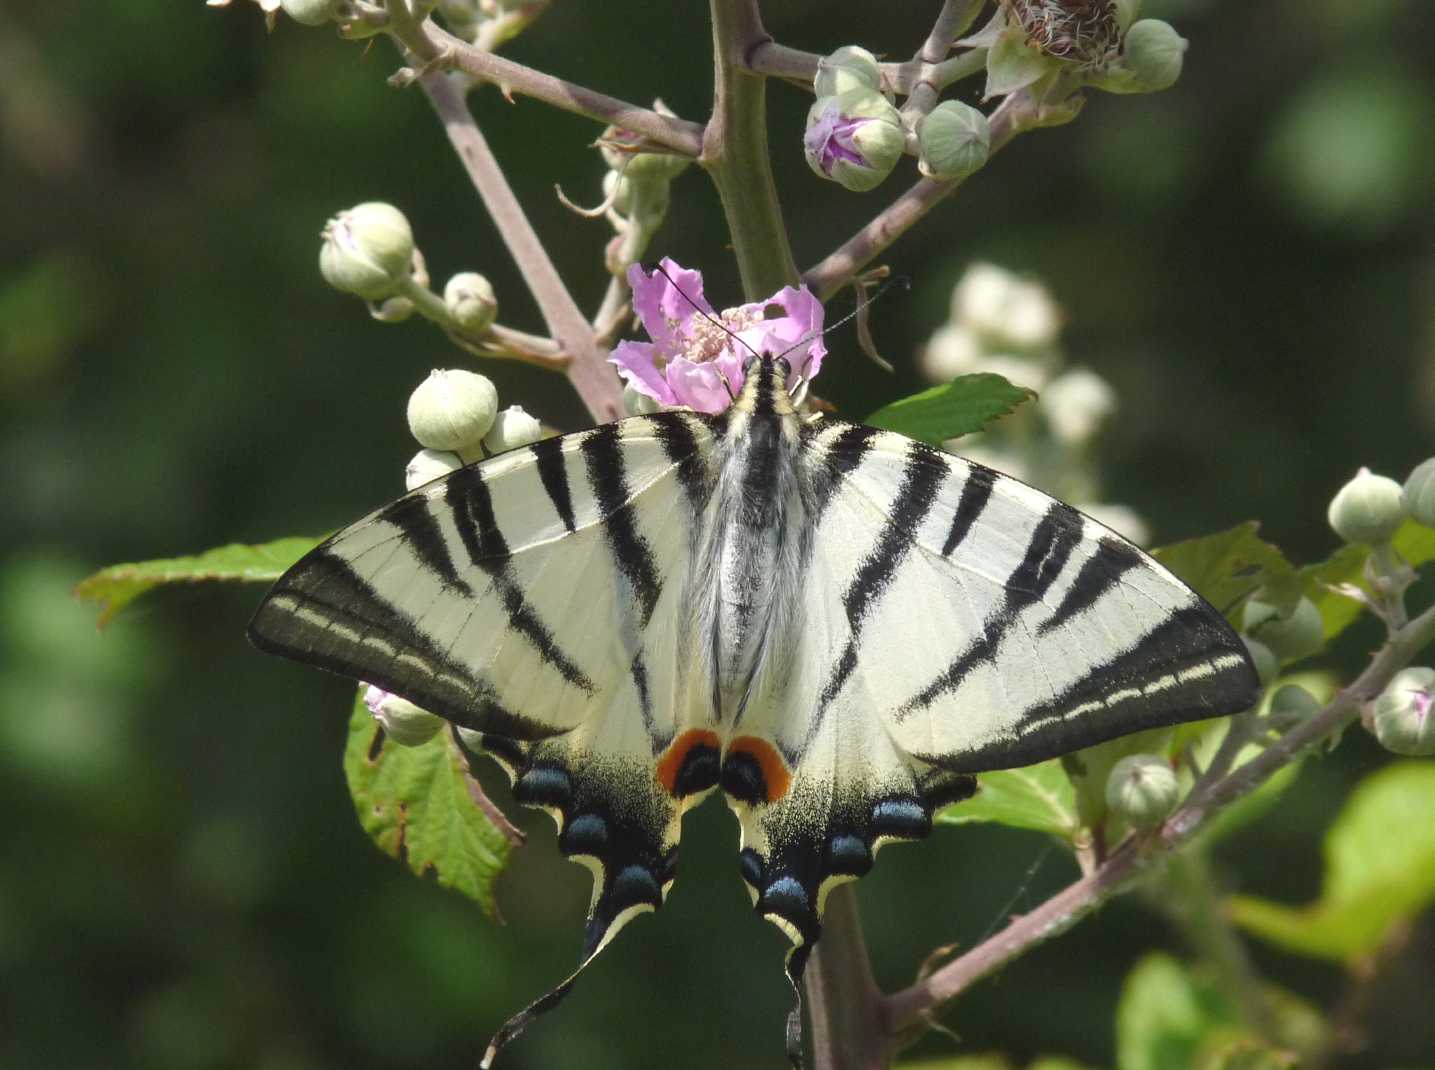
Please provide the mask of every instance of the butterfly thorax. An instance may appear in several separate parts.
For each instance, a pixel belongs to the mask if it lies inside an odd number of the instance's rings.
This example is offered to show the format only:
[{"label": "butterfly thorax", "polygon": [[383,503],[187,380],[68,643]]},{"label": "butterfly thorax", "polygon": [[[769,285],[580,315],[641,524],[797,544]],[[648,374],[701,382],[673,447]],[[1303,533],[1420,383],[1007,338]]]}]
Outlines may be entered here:
[{"label": "butterfly thorax", "polygon": [[710,636],[713,714],[727,725],[738,719],[751,696],[763,689],[784,637],[792,634],[797,601],[797,557],[804,516],[797,461],[800,438],[797,415],[786,392],[784,366],[765,358],[753,366],[743,390],[726,415],[721,463],[711,508],[712,523],[700,552],[700,575],[717,576],[717,582],[704,585],[704,602],[697,607],[704,627],[698,633]]}]

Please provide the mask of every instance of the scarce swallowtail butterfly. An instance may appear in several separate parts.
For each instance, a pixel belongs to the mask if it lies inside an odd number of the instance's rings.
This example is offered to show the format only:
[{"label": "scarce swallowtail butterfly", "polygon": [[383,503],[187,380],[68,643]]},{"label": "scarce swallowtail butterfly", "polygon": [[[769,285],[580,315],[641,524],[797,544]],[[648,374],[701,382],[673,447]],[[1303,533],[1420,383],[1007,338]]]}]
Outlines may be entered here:
[{"label": "scarce swallowtail butterfly", "polygon": [[[1242,642],[1219,613],[1153,559],[1088,517],[1012,478],[893,433],[829,418],[801,420],[788,393],[788,361],[752,356],[739,397],[718,416],[674,409],[535,442],[449,474],[379,509],[314,549],[278,581],[256,613],[249,634],[259,648],[380,686],[483,736],[483,749],[505,769],[519,802],[545,809],[558,821],[560,851],[593,869],[594,889],[581,964],[572,976],[502,1027],[484,1064],[536,1014],[553,1006],[628,919],[659,907],[676,876],[681,814],[718,789],[741,822],[740,869],[758,910],[792,941],[785,968],[796,988],[818,935],[828,890],[867,873],[884,842],[925,838],[936,810],[974,792],[973,774],[1038,762],[1135,731],[1232,713],[1252,705],[1260,687]],[[800,1005],[788,1022],[788,1054],[800,1057]]]}]

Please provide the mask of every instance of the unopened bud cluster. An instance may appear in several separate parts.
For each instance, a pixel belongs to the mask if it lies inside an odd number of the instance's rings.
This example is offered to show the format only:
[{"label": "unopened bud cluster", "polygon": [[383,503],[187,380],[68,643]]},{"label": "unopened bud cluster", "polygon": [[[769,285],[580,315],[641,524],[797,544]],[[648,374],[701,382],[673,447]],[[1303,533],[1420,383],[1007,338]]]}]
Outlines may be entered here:
[{"label": "unopened bud cluster", "polygon": [[408,319],[415,311],[450,331],[473,340],[482,339],[495,324],[499,306],[492,286],[484,276],[470,271],[458,272],[448,280],[441,298],[429,289],[429,278],[422,254],[416,245],[410,223],[401,210],[384,202],[367,202],[337,213],[323,228],[319,259],[321,274],[335,289],[360,297],[368,303],[371,315],[380,322],[397,323]]},{"label": "unopened bud cluster", "polygon": [[1329,506],[1327,515],[1331,528],[1347,543],[1380,546],[1387,544],[1407,518],[1427,527],[1435,528],[1435,457],[1416,466],[1403,485],[1388,477],[1374,473],[1364,467],[1336,493]]},{"label": "unopened bud cluster", "polygon": [[1135,20],[1140,0],[1004,0],[982,30],[957,42],[959,46],[986,50],[986,99],[994,99],[1027,89],[1038,109],[1036,125],[1051,125],[1072,118],[1080,107],[1077,92],[1084,85],[1115,93],[1149,93],[1169,88],[1180,76],[1187,43],[1167,22],[1153,19]]},{"label": "unopened bud cluster", "polygon": [[499,410],[497,390],[487,376],[461,369],[436,369],[412,393],[407,404],[408,429],[424,449],[411,460],[406,471],[406,482],[410,490],[467,463],[531,443],[544,436],[539,422],[518,405]]},{"label": "unopened bud cluster", "polygon": [[1117,408],[1116,391],[1091,368],[1067,366],[1058,342],[1063,319],[1060,307],[1041,283],[986,262],[969,267],[953,289],[948,321],[935,331],[918,357],[919,367],[929,380],[940,383],[968,373],[994,373],[1041,394],[1037,404],[1025,407],[979,435],[968,436],[949,444],[956,453],[1013,475],[1074,504],[1100,522],[1139,543],[1146,540],[1146,525],[1130,507],[1100,501],[1100,486],[1090,449]]}]

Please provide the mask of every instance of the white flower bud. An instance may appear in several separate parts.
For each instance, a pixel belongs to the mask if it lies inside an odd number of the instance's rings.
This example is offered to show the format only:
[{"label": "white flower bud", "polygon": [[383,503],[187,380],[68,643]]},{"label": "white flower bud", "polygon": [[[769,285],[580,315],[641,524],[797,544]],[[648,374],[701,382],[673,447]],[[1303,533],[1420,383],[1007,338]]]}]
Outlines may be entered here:
[{"label": "white flower bud", "polygon": [[429,449],[459,452],[477,446],[493,425],[497,411],[497,392],[493,384],[484,376],[464,370],[435,370],[410,396],[407,408],[407,418],[411,432],[419,444]]},{"label": "white flower bud", "polygon": [[1060,375],[1047,384],[1041,395],[1040,408],[1054,436],[1065,445],[1079,445],[1090,441],[1103,421],[1117,409],[1115,392],[1107,382],[1094,372],[1085,368],[1074,368]]},{"label": "white flower bud", "polygon": [[1323,620],[1319,610],[1309,598],[1301,597],[1289,613],[1282,615],[1278,606],[1263,600],[1257,596],[1247,602],[1243,616],[1245,631],[1268,648],[1280,663],[1295,662],[1316,653],[1323,647],[1325,640]]},{"label": "white flower bud", "polygon": [[1346,543],[1382,544],[1388,541],[1404,520],[1401,485],[1387,477],[1374,474],[1363,466],[1355,476],[1339,490],[1331,502],[1328,511],[1328,523]]},{"label": "white flower bud", "polygon": [[1242,639],[1247,648],[1257,672],[1260,683],[1264,686],[1268,686],[1279,676],[1280,666],[1276,655],[1263,643],[1243,634]]},{"label": "white flower bud", "polygon": [[538,441],[544,436],[540,422],[518,405],[513,405],[498,412],[492,427],[482,440],[482,444],[489,454],[496,454]]},{"label": "white flower bud", "polygon": [[839,95],[819,98],[809,110],[804,138],[805,157],[813,171],[821,177],[837,182],[849,190],[861,192],[873,189],[891,173],[905,148],[906,136],[898,111],[881,93],[870,89],[857,89]]},{"label": "white flower bud", "polygon": [[623,399],[625,409],[629,415],[648,415],[658,412],[661,408],[660,403],[646,394],[642,393],[629,384],[625,384],[623,390]]},{"label": "white flower bud", "polygon": [[814,93],[817,98],[836,95],[856,89],[878,90],[881,86],[881,75],[877,60],[873,54],[860,46],[848,45],[837,49],[829,55],[819,59],[814,84]]},{"label": "white flower bud", "polygon": [[987,118],[981,111],[962,102],[949,100],[938,104],[921,122],[918,128],[919,156],[919,170],[926,176],[941,180],[952,180],[964,178],[982,167],[987,160],[990,148],[990,132]]},{"label": "white flower bud", "polygon": [[324,229],[320,257],[320,269],[325,279],[337,289],[375,302],[391,296],[412,270],[414,247],[412,233],[406,217],[396,207],[380,202],[367,202],[340,213],[328,221]]},{"label": "white flower bud", "polygon": [[1112,768],[1106,784],[1105,797],[1109,810],[1135,828],[1150,828],[1160,824],[1174,809],[1179,798],[1179,782],[1169,763],[1156,755],[1136,754],[1121,758]]},{"label": "white flower bud", "polygon": [[927,378],[936,382],[945,382],[958,376],[982,370],[982,349],[979,341],[973,332],[963,327],[948,324],[940,327],[934,332],[922,352],[919,361],[922,372]]},{"label": "white flower bud", "polygon": [[317,26],[333,20],[337,12],[338,0],[281,0],[281,8],[293,20],[304,25]]},{"label": "white flower bud", "polygon": [[994,348],[1034,350],[1048,347],[1054,343],[1060,327],[1060,312],[1040,283],[1020,278],[1005,269],[987,263],[976,263],[968,269],[953,292],[952,319],[956,324],[967,326],[990,341]]},{"label": "white flower bud", "polygon": [[1398,754],[1414,756],[1435,755],[1435,670],[1427,667],[1411,667],[1398,672],[1374,704],[1374,728],[1377,739],[1387,749]]},{"label": "white flower bud", "polygon": [[444,725],[443,719],[398,696],[369,685],[365,693],[364,702],[387,736],[397,744],[408,747],[420,746],[434,737]]},{"label": "white flower bud", "polygon": [[1106,91],[1116,93],[1148,93],[1163,90],[1174,84],[1180,76],[1188,43],[1168,22],[1152,19],[1143,19],[1132,24],[1126,33],[1119,62],[1107,73],[1093,80],[1093,84]]},{"label": "white flower bud", "polygon": [[488,330],[496,319],[498,307],[493,289],[489,281],[483,275],[473,272],[461,272],[452,276],[445,285],[444,296],[445,307],[457,325],[465,331],[480,333]]},{"label": "white flower bud", "polygon": [[1419,464],[1411,473],[1404,484],[1401,500],[1404,512],[1420,524],[1426,527],[1435,528],[1435,458],[1431,458]]},{"label": "white flower bud", "polygon": [[405,484],[408,491],[415,489],[462,467],[463,461],[453,452],[424,449],[414,455],[405,469]]}]

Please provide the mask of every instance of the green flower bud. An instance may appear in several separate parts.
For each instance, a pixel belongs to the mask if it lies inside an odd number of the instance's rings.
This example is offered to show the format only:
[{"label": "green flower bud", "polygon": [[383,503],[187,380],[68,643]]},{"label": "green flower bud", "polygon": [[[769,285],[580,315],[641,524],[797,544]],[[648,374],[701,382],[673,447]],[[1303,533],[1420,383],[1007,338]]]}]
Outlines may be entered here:
[{"label": "green flower bud", "polygon": [[856,89],[878,90],[881,86],[881,75],[877,60],[873,54],[860,46],[848,45],[840,48],[819,60],[814,83],[814,93],[817,98],[836,95]]},{"label": "green flower bud", "polygon": [[629,384],[625,384],[623,391],[623,398],[625,410],[631,415],[649,415],[659,411],[661,407],[660,403],[651,397],[638,391]]},{"label": "green flower bud", "polygon": [[324,229],[320,257],[320,269],[325,279],[338,290],[376,301],[389,297],[410,274],[413,265],[414,245],[410,226],[403,213],[393,206],[380,202],[367,202],[340,213],[328,221]]},{"label": "green flower bud", "polygon": [[[637,147],[645,143],[640,135],[616,126],[608,126],[598,142],[600,153],[610,170],[621,173],[630,179],[668,182],[680,175],[692,162],[691,157],[669,153],[637,151]],[[676,117],[675,113],[660,99],[655,99],[653,108],[657,113],[669,117]]]},{"label": "green flower bud", "polygon": [[333,20],[338,9],[338,0],[281,0],[281,6],[285,13],[293,20],[304,25],[317,26]]},{"label": "green flower bud", "polygon": [[1131,25],[1124,39],[1120,60],[1106,75],[1093,80],[1093,84],[1106,91],[1116,93],[1148,93],[1163,90],[1174,84],[1180,76],[1188,43],[1168,22],[1152,19],[1142,19]]},{"label": "green flower bud", "polygon": [[987,160],[990,147],[990,135],[987,117],[978,109],[957,101],[944,101],[922,119],[918,129],[919,153],[919,171],[929,177],[942,180],[962,179],[982,167]]},{"label": "green flower bud", "polygon": [[480,333],[489,330],[496,318],[498,307],[493,289],[486,277],[474,272],[459,272],[449,279],[444,290],[444,303],[449,314],[457,325],[465,331]]},{"label": "green flower bud", "polygon": [[1404,512],[1420,524],[1435,529],[1435,458],[1431,458],[1418,465],[1411,473],[1404,485],[1401,499]]},{"label": "green flower bud", "polygon": [[1109,810],[1135,828],[1150,828],[1160,824],[1174,809],[1179,798],[1179,782],[1169,763],[1156,755],[1135,754],[1120,759],[1112,768],[1106,783],[1105,796]]},{"label": "green flower bud", "polygon": [[484,448],[491,454],[496,454],[538,441],[543,435],[540,422],[518,405],[513,405],[498,412],[492,427],[482,441]]},{"label": "green flower bud", "polygon": [[399,745],[409,747],[420,746],[434,737],[444,725],[443,719],[396,695],[386,692],[376,686],[368,686],[363,701],[389,738]]},{"label": "green flower bud", "polygon": [[804,143],[805,155],[810,167],[820,176],[837,182],[849,190],[861,192],[873,189],[890,174],[904,150],[906,138],[898,111],[880,92],[868,89],[858,89],[840,95],[818,98],[808,113]]},{"label": "green flower bud", "polygon": [[1258,678],[1263,686],[1268,686],[1279,676],[1279,662],[1275,654],[1263,643],[1248,636],[1242,636],[1257,672]]},{"label": "green flower bud", "polygon": [[1245,609],[1244,620],[1246,631],[1269,649],[1281,663],[1297,661],[1318,652],[1325,643],[1324,624],[1319,610],[1309,598],[1301,597],[1291,611],[1283,617],[1279,607],[1255,597],[1248,602]]},{"label": "green flower bud", "polygon": [[1328,509],[1328,521],[1337,534],[1348,543],[1382,544],[1388,541],[1404,520],[1401,486],[1392,479],[1371,473],[1368,468],[1362,467],[1355,476],[1337,492]]},{"label": "green flower bud", "polygon": [[411,432],[419,444],[429,449],[459,452],[478,445],[494,424],[497,411],[497,392],[493,384],[484,376],[464,370],[434,370],[428,378],[415,389],[408,402],[407,417]]},{"label": "green flower bud", "polygon": [[1114,5],[1116,22],[1120,31],[1124,34],[1135,21],[1140,9],[1142,0],[1115,0]]},{"label": "green flower bud", "polygon": [[1321,709],[1322,705],[1318,698],[1305,688],[1295,684],[1288,684],[1280,687],[1271,696],[1268,712],[1271,717],[1286,726],[1308,719]]},{"label": "green flower bud", "polygon": [[406,489],[411,491],[462,467],[462,460],[452,452],[424,449],[414,455],[405,469],[405,481]]},{"label": "green flower bud", "polygon": [[1397,673],[1385,690],[1374,702],[1374,729],[1376,737],[1385,748],[1397,754],[1416,756],[1435,755],[1435,670],[1427,667],[1411,667]]}]

